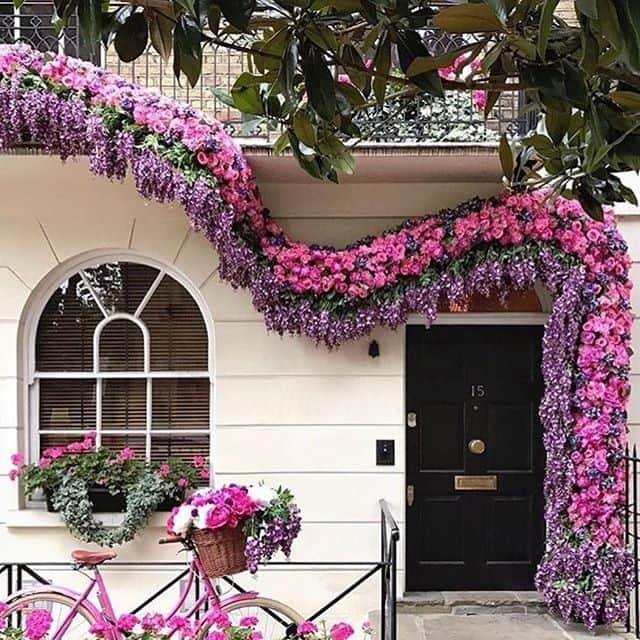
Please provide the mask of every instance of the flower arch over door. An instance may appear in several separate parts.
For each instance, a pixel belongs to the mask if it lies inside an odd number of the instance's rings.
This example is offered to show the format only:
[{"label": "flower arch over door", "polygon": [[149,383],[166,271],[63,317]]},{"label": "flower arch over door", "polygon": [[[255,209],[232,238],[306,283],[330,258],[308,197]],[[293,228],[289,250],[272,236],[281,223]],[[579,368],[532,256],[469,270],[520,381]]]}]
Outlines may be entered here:
[{"label": "flower arch over door", "polygon": [[127,260],[95,262],[76,270],[57,282],[38,318],[35,334],[35,353],[30,388],[32,458],[37,459],[45,449],[77,440],[82,433],[96,431],[96,444],[116,449],[130,447],[150,461],[161,462],[173,458],[191,459],[196,455],[210,457],[212,418],[212,382],[208,326],[198,304],[186,287],[160,266]]},{"label": "flower arch over door", "polygon": [[559,198],[551,201],[548,193],[510,193],[483,201],[476,199],[426,218],[407,220],[401,227],[340,249],[303,244],[292,239],[264,209],[249,166],[220,123],[86,63],[61,56],[46,57],[22,46],[0,48],[0,149],[35,141],[64,158],[87,154],[94,173],[122,180],[130,168],[138,190],[145,198],[181,203],[194,228],[202,232],[219,252],[221,276],[233,286],[251,289],[254,306],[263,314],[268,329],[306,335],[331,347],[368,334],[378,323],[395,329],[416,312],[429,324],[436,318],[441,297],[457,305],[476,293],[487,296],[493,291],[526,290],[541,281],[554,299],[543,342],[543,373],[546,389],[540,410],[547,458],[545,485],[547,534],[547,551],[538,570],[537,584],[551,610],[589,625],[625,619],[632,582],[632,561],[624,546],[626,412],[630,358],[629,260],[626,245],[616,229],[612,212],[601,223],[588,218],[576,203]]}]

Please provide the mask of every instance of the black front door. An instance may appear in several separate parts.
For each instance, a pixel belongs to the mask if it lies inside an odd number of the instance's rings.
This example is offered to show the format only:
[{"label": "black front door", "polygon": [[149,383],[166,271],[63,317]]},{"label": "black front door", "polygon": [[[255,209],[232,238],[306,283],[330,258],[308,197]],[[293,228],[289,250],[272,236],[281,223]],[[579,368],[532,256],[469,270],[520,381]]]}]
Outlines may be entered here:
[{"label": "black front door", "polygon": [[543,387],[541,376],[542,326],[437,326],[427,330],[421,326],[408,326],[406,350],[407,382],[406,398],[407,514],[406,554],[407,590],[532,589],[535,569],[543,551],[544,531],[542,486],[544,457],[538,409]]}]

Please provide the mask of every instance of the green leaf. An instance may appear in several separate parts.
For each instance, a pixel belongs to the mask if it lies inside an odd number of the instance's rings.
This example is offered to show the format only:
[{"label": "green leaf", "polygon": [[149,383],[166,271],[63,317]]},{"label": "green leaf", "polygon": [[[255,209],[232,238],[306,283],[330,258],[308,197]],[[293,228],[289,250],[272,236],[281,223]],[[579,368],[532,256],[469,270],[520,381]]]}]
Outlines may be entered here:
[{"label": "green leaf", "polygon": [[123,24],[117,30],[114,41],[114,45],[120,59],[125,62],[131,62],[136,59],[145,51],[148,40],[148,27],[147,22],[143,14],[139,12],[135,12],[130,14]]},{"label": "green leaf", "polygon": [[636,72],[640,71],[640,5],[637,0],[615,0],[616,8],[621,27],[621,33],[624,43],[624,53],[623,58],[630,68]]},{"label": "green leaf", "polygon": [[336,98],[333,77],[321,51],[312,45],[307,56],[302,61],[303,68],[307,93],[311,105],[321,118],[328,121],[332,120],[335,114],[336,106]]},{"label": "green leaf", "polygon": [[219,6],[212,3],[208,10],[207,16],[209,29],[212,33],[216,35],[219,33],[221,16],[221,10]]},{"label": "green leaf", "polygon": [[213,95],[221,102],[225,105],[234,108],[235,106],[233,99],[227,92],[220,88],[215,87],[210,89]]},{"label": "green leaf", "polygon": [[294,114],[293,127],[295,133],[299,140],[309,147],[314,147],[317,141],[315,128],[308,115],[308,114],[300,110]]},{"label": "green leaf", "polygon": [[290,143],[288,131],[285,130],[276,140],[273,144],[273,151],[275,155],[281,155],[290,145]]},{"label": "green leaf", "polygon": [[320,22],[316,23],[310,21],[305,27],[304,32],[307,37],[317,46],[323,50],[334,51],[334,52],[338,50],[338,42],[333,31],[324,24]]},{"label": "green leaf", "polygon": [[640,93],[631,91],[616,90],[609,95],[610,99],[624,109],[633,112],[640,112]]},{"label": "green leaf", "polygon": [[566,108],[557,110],[547,109],[545,116],[545,124],[550,137],[556,144],[560,144],[567,132],[568,131],[571,119],[571,108],[566,104]]},{"label": "green leaf", "polygon": [[173,22],[160,13],[154,12],[149,18],[148,22],[150,39],[152,45],[166,63],[171,55],[173,43]]},{"label": "green leaf", "polygon": [[598,9],[596,0],[575,0],[575,4],[578,11],[589,18],[594,19],[598,19]]},{"label": "green leaf", "polygon": [[459,56],[475,48],[474,43],[451,52],[437,56],[416,57],[409,66],[407,73],[409,77],[425,72],[430,71],[451,65]]},{"label": "green leaf", "polygon": [[438,28],[450,33],[505,32],[505,27],[496,14],[490,7],[484,4],[462,4],[448,7],[440,11],[433,19],[433,25]]},{"label": "green leaf", "polygon": [[[404,31],[396,34],[398,54],[401,69],[406,73],[415,58],[420,57],[429,57],[430,53],[420,35],[414,31]],[[444,98],[444,91],[441,79],[436,69],[416,75],[411,77],[411,81],[417,86],[427,92],[440,98]]]},{"label": "green leaf", "polygon": [[505,177],[511,182],[514,170],[514,163],[513,154],[509,142],[505,133],[501,137],[499,147],[499,155],[502,169]]},{"label": "green leaf", "polygon": [[178,77],[181,71],[186,75],[189,82],[192,87],[196,84],[200,76],[202,65],[202,57],[201,40],[202,34],[197,24],[192,18],[183,13],[175,26],[174,33],[174,71]]},{"label": "green leaf", "polygon": [[482,0],[488,7],[490,7],[500,20],[500,21],[504,23],[507,17],[507,8],[503,0]]},{"label": "green leaf", "polygon": [[220,7],[222,13],[231,25],[240,31],[245,32],[248,26],[252,15],[256,7],[256,0],[215,0],[216,4]]},{"label": "green leaf", "polygon": [[522,139],[522,144],[535,148],[538,153],[544,157],[552,156],[555,152],[555,146],[550,138],[541,134],[535,134]]},{"label": "green leaf", "polygon": [[245,71],[237,78],[231,91],[231,95],[235,107],[244,113],[259,115],[264,114],[264,107],[260,92],[260,87],[255,81],[255,77]]},{"label": "green leaf", "polygon": [[544,60],[546,56],[546,53],[550,31],[553,23],[553,15],[560,0],[545,0],[541,14],[539,25],[538,44],[538,50],[540,57]]},{"label": "green leaf", "polygon": [[102,0],[85,0],[79,3],[78,8],[78,18],[81,36],[84,45],[88,47],[93,55],[97,50],[97,46],[100,42],[102,30]]}]

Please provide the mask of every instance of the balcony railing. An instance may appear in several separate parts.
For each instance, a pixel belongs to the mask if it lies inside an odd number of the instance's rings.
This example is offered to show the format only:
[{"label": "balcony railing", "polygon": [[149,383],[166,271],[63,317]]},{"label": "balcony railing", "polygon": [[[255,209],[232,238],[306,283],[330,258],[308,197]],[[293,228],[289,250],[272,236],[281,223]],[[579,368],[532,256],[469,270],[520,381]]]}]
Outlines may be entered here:
[{"label": "balcony railing", "polygon": [[[363,113],[356,119],[363,133],[363,142],[426,145],[437,143],[495,143],[502,133],[525,133],[536,121],[532,113],[522,114],[525,98],[521,92],[503,92],[500,98],[486,121],[472,92],[447,92],[445,99],[422,97],[413,101],[406,110],[398,103],[390,103]],[[219,47],[205,49],[202,77],[194,89],[174,78],[171,60],[166,64],[152,48],[133,63],[122,63],[112,48],[101,53],[94,62],[142,86],[157,89],[166,96],[189,104],[224,123],[232,135],[257,142],[274,140],[280,133],[263,122],[251,119],[225,104],[216,94],[228,94],[237,76],[247,69],[244,54]],[[26,0],[19,9],[14,9],[12,0],[0,0],[0,43],[25,42],[42,51],[53,51],[88,59],[88,54],[81,45],[75,19],[63,35],[57,35],[51,23],[53,0]],[[424,32],[424,39],[431,52],[440,53],[465,44],[460,38],[434,30]],[[237,37],[239,44],[248,44],[241,33]]]}]

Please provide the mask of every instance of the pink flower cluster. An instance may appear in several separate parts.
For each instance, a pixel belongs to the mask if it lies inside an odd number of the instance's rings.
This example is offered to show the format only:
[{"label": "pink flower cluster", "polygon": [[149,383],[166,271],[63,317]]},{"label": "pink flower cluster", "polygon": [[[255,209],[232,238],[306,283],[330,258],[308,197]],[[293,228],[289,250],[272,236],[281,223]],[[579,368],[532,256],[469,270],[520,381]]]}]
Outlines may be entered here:
[{"label": "pink flower cluster", "polygon": [[[448,80],[463,80],[475,75],[479,74],[482,69],[482,60],[479,58],[475,58],[470,62],[468,62],[471,54],[467,53],[457,57],[451,65],[439,69],[438,72],[441,78]],[[486,106],[488,94],[485,90],[477,89],[472,91],[472,101],[475,107],[479,110],[483,110]]]},{"label": "pink flower cluster", "polygon": [[47,609],[31,609],[25,617],[25,621],[24,636],[30,640],[40,640],[46,636],[50,629],[53,621],[51,614]]},{"label": "pink flower cluster", "polygon": [[248,487],[234,484],[229,484],[217,489],[209,489],[197,492],[188,497],[182,505],[173,509],[167,521],[167,531],[172,534],[180,534],[184,533],[181,521],[185,515],[190,519],[197,518],[199,528],[205,528],[216,529],[224,527],[235,528],[243,524],[245,520],[261,508],[249,495]]},{"label": "pink flower cluster", "polygon": [[136,124],[166,139],[180,142],[193,153],[199,166],[207,170],[216,178],[221,196],[240,214],[262,209],[262,205],[253,183],[251,169],[234,141],[227,135],[219,122],[208,118],[188,105],[179,104],[155,91],[142,88],[126,81],[121,77],[86,62],[60,55],[47,59],[26,47],[14,47],[0,48],[0,73],[11,75],[21,72],[26,64],[37,72],[45,79],[56,83],[73,92],[88,92],[92,104],[99,106],[117,107],[126,111]]}]

